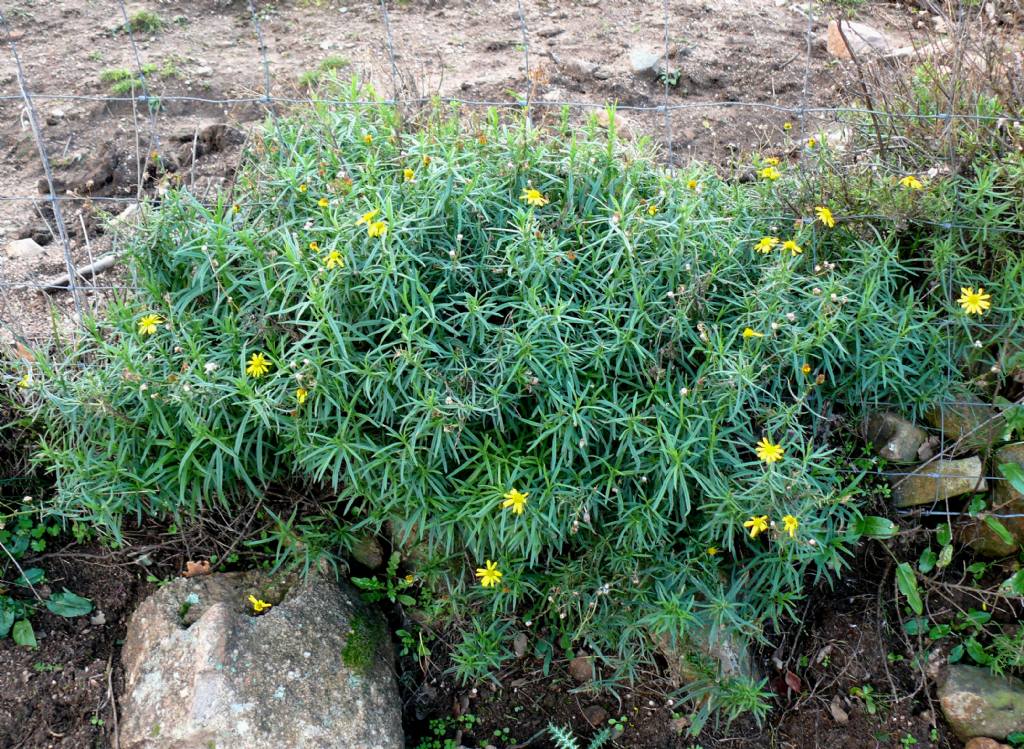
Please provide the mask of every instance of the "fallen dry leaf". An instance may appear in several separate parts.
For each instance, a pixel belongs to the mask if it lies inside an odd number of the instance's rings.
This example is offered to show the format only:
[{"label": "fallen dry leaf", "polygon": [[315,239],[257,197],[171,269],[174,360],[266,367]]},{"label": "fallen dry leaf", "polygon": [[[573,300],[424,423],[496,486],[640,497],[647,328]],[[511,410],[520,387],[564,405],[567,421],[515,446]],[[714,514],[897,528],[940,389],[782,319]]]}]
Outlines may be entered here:
[{"label": "fallen dry leaf", "polygon": [[829,706],[830,713],[836,722],[841,725],[844,725],[848,722],[849,718],[848,714],[842,706],[840,697],[837,693],[833,698]]},{"label": "fallen dry leaf", "polygon": [[207,575],[211,573],[210,561],[202,561],[196,562],[191,560],[186,562],[186,570],[182,573],[183,577],[189,578],[198,576]]}]

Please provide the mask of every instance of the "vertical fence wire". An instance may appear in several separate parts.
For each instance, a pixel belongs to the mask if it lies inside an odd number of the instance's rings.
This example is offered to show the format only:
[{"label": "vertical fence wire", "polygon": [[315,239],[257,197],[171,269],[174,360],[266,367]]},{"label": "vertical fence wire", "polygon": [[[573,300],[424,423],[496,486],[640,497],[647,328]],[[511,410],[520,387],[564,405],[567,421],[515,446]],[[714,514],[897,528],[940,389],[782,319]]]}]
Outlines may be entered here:
[{"label": "vertical fence wire", "polygon": [[71,250],[70,237],[65,223],[61,202],[58,197],[47,149],[39,124],[38,116],[30,91],[14,35],[2,10],[0,10],[0,29],[7,37],[16,73],[19,89],[36,145],[47,184],[48,192],[46,199],[52,210],[63,252],[64,260],[69,280],[74,305],[78,322],[82,321],[82,305],[77,273]]},{"label": "vertical fence wire", "polygon": [[662,61],[663,71],[662,75],[663,79],[664,136],[667,147],[667,155],[668,167],[670,174],[674,174],[675,165],[674,150],[674,143],[670,105],[670,76],[671,72],[668,68],[670,53],[670,13],[669,0],[663,0],[663,28],[664,32],[663,57]]},{"label": "vertical fence wire", "polygon": [[[157,123],[157,116],[158,102],[153,101],[150,95],[145,71],[134,35],[132,23],[123,0],[116,0],[122,19],[127,37],[132,51],[139,82],[139,87],[142,93],[141,97],[136,97],[140,103],[145,105],[148,111],[150,124],[150,142],[145,154],[137,153],[138,171],[137,199],[141,200],[143,196],[144,184],[144,177],[148,169],[150,160],[159,158],[160,144]],[[140,140],[136,137],[137,145]]]},{"label": "vertical fence wire", "polygon": [[400,95],[400,77],[397,64],[392,31],[386,0],[380,0],[381,16],[385,33],[385,40],[388,57],[390,64],[390,71],[392,86],[392,99],[398,102]]}]

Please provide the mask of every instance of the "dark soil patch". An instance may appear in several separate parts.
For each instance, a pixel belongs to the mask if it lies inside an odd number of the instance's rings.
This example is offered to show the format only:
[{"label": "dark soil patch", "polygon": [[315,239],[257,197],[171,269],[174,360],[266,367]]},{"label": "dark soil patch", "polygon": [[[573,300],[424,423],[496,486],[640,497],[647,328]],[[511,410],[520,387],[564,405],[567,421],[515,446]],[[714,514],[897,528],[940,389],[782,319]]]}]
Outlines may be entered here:
[{"label": "dark soil patch", "polygon": [[82,547],[66,554],[48,556],[29,564],[45,568],[48,587],[38,590],[45,597],[49,589],[59,591],[63,586],[94,601],[94,615],[102,614],[103,623],[93,623],[89,617],[66,619],[42,610],[32,620],[39,646],[33,650],[17,646],[8,638],[0,641],[0,746],[23,749],[111,747],[116,724],[114,696],[121,688],[120,644],[124,636],[127,618],[151,587],[137,569],[111,563],[103,548]]},{"label": "dark soil patch", "polygon": [[[912,737],[917,743],[909,746],[950,749],[962,746],[945,725],[922,672],[912,665],[914,657],[892,617],[892,591],[878,583],[890,578],[883,559],[866,546],[836,589],[820,589],[805,605],[803,626],[794,623],[770,638],[778,644],[775,650],[760,652],[759,665],[776,694],[775,708],[761,727],[747,717],[730,724],[708,725],[695,739],[687,735],[686,705],[673,708],[664,695],[671,691],[663,675],[651,672],[639,683],[602,691],[576,682],[569,673],[568,661],[554,662],[550,675],[544,677],[541,661],[527,656],[499,676],[501,686],[460,687],[443,674],[445,663],[435,661],[420,677],[407,702],[409,717],[450,717],[448,735],[468,747],[525,747],[551,749],[555,745],[545,730],[549,723],[572,728],[582,744],[599,730],[586,717],[597,713],[626,722],[614,745],[642,749],[813,749],[877,749],[905,746],[900,741]],[[427,720],[411,721],[409,746],[415,749],[430,732]],[[799,695],[786,685],[785,673],[790,670],[800,681]],[[471,728],[456,720],[460,715],[473,715]],[[851,689],[870,696],[871,708],[864,698],[851,695]],[[508,735],[496,741],[495,731]],[[406,688],[413,672],[406,671]]]}]

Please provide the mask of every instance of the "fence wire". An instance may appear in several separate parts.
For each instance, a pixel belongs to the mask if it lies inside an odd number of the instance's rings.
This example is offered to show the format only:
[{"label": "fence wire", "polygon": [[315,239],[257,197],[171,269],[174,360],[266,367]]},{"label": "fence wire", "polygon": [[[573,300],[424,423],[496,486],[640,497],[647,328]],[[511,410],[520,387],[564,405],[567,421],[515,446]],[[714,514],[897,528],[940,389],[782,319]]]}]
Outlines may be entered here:
[{"label": "fence wire", "polygon": [[[392,96],[380,99],[340,99],[327,96],[273,95],[273,72],[257,0],[247,0],[246,6],[255,41],[253,64],[262,83],[262,95],[225,97],[151,93],[143,55],[136,41],[129,12],[123,0],[111,0],[122,23],[139,86],[129,94],[87,94],[36,91],[23,66],[16,35],[0,8],[0,34],[6,39],[17,82],[17,93],[0,93],[0,103],[20,104],[35,144],[46,187],[44,195],[0,194],[0,203],[27,203],[43,217],[48,209],[53,221],[52,232],[61,249],[67,282],[0,280],[0,332],[6,331],[11,340],[37,344],[10,322],[6,311],[19,302],[8,295],[15,291],[71,295],[75,326],[82,321],[84,297],[98,293],[125,294],[140,290],[129,282],[93,283],[91,250],[89,269],[77,267],[64,207],[110,206],[118,211],[147,202],[144,177],[150,165],[161,157],[159,118],[162,105],[180,104],[200,109],[250,105],[262,108],[273,117],[279,107],[319,104],[347,107],[393,106],[414,107],[438,102],[466,107],[520,109],[529,117],[532,109],[568,108],[580,112],[604,109],[608,102],[534,97],[537,82],[531,60],[531,32],[524,0],[515,0],[516,19],[521,40],[524,92],[518,100],[448,96],[406,96],[396,50],[394,31],[387,0],[379,0],[380,22]],[[131,105],[137,176],[135,196],[60,194],[37,107],[40,102],[88,102],[108,106]],[[640,115],[660,115],[661,144],[668,170],[678,167],[672,116],[683,112],[741,109],[791,117],[797,121],[800,143],[814,133],[809,118],[869,117],[912,122],[937,122],[948,128],[956,121],[997,124],[1005,122],[1004,116],[956,110],[952,104],[947,112],[888,111],[869,106],[813,106],[814,95],[815,1],[808,0],[801,11],[806,18],[801,92],[797,105],[730,99],[702,99],[674,102],[667,67],[672,56],[672,30],[676,22],[671,0],[662,0],[661,62],[666,68],[661,77],[661,102],[656,104],[616,103],[615,110]],[[912,476],[942,479],[948,476],[932,466],[937,459],[949,456],[942,444],[934,457],[916,470],[883,469],[867,471],[874,476],[900,481]],[[935,501],[930,507],[899,510],[900,513],[951,518],[966,514],[950,509],[948,500],[940,496],[937,480]],[[981,400],[944,400],[938,408],[940,433],[946,434],[946,414],[949,409],[990,407]],[[946,230],[976,230],[977,226],[959,223],[951,217],[949,221],[910,219],[911,223]],[[892,222],[894,217],[879,214],[843,215],[843,221]],[[758,222],[813,221],[813,217],[782,215],[759,217]],[[1024,235],[1024,228],[997,226],[987,230],[1013,236]],[[899,408],[902,404],[876,400],[863,406],[873,408]],[[138,113],[143,112],[147,122],[148,140],[142,133]],[[947,292],[955,286],[951,268],[944,280]],[[1004,476],[985,475],[978,478],[991,482],[1006,481]],[[1001,518],[1023,518],[1019,513],[988,513]],[[1002,326],[978,322],[972,327],[999,330]],[[948,160],[955,165],[957,154],[951,149]],[[59,316],[69,311],[55,305]],[[195,169],[195,139],[191,169]],[[950,350],[946,361],[954,361]]]}]

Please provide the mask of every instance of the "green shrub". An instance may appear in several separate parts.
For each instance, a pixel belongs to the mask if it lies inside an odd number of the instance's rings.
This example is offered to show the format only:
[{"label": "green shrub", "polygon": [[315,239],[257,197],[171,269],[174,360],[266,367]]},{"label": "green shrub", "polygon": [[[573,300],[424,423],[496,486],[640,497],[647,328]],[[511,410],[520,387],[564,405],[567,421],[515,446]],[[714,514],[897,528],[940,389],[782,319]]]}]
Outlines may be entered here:
[{"label": "green shrub", "polygon": [[[492,112],[479,121],[436,106],[408,125],[388,106],[307,107],[267,125],[245,160],[233,193],[206,207],[186,191],[168,193],[130,240],[128,262],[138,291],[88,321],[85,341],[59,355],[31,388],[47,433],[40,455],[58,482],[53,508],[68,518],[95,524],[117,539],[121,523],[142,517],[176,518],[218,504],[230,508],[274,483],[304,481],[331,498],[314,520],[279,512],[274,544],[283,563],[303,564],[338,550],[331,540],[344,531],[385,530],[437,561],[423,576],[451,595],[451,611],[476,618],[456,659],[467,679],[501,664],[518,615],[542,640],[568,649],[586,646],[621,675],[632,675],[652,654],[655,638],[674,644],[760,639],[771,622],[793,614],[808,585],[835,578],[856,535],[858,477],[831,432],[833,422],[880,403],[916,412],[955,392],[987,393],[999,379],[986,372],[1024,305],[1021,257],[984,243],[997,223],[1020,222],[1012,196],[986,177],[932,179],[919,192],[878,176],[861,193],[815,193],[783,164],[777,181],[727,182],[700,165],[673,175],[657,165],[646,142],[632,147],[564,117],[547,131]],[[984,286],[994,305],[979,324],[956,304],[961,286]],[[765,701],[764,690],[736,681],[711,696],[753,709]],[[870,196],[894,221],[852,219],[845,207]],[[924,220],[953,213],[970,229],[949,232]],[[503,575],[484,589],[473,573],[491,560]],[[768,464],[755,451],[762,439],[783,448],[782,460]],[[522,515],[503,503],[513,488],[528,495]],[[830,206],[838,223],[829,229],[815,218],[815,205]],[[998,183],[1021,177],[1019,158],[1005,166]],[[771,524],[754,538],[744,524],[762,516]],[[783,240],[765,255],[754,250],[765,235]],[[331,524],[313,540],[296,529]],[[780,251],[784,240],[795,240],[802,252]]]}]

